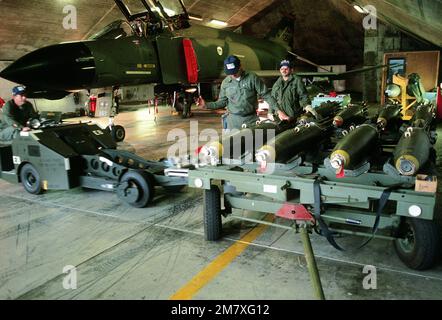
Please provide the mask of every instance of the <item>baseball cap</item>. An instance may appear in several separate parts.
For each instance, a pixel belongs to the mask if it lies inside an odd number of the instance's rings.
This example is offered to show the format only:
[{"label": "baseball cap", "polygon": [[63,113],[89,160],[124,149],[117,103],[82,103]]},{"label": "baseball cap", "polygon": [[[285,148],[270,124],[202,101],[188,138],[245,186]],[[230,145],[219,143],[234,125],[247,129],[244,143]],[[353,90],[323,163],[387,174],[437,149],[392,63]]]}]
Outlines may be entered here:
[{"label": "baseball cap", "polygon": [[280,68],[285,67],[291,68],[291,62],[288,60],[282,60],[280,64]]},{"label": "baseball cap", "polygon": [[240,66],[241,63],[239,58],[235,56],[231,55],[232,56],[228,56],[224,61],[224,70],[227,75],[233,75],[239,72]]},{"label": "baseball cap", "polygon": [[12,90],[12,92],[13,96],[18,95],[22,95],[26,93],[26,88],[23,86],[15,86]]}]

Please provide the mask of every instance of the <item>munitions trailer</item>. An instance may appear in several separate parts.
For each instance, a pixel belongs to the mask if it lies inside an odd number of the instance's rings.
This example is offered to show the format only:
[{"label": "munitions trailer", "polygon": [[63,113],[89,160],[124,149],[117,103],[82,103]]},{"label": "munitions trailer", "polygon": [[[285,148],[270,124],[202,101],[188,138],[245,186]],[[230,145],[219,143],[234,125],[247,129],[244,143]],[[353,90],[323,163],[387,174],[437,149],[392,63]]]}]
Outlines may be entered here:
[{"label": "munitions trailer", "polygon": [[[410,268],[420,270],[430,268],[435,262],[440,250],[439,228],[435,222],[436,190],[429,192],[415,191],[416,177],[407,177],[398,175],[386,165],[384,172],[347,173],[345,178],[337,178],[335,172],[324,166],[313,166],[291,163],[283,165],[277,164],[271,174],[261,173],[258,164],[226,165],[200,167],[194,170],[189,170],[189,187],[204,189],[204,227],[206,240],[215,241],[222,236],[222,217],[232,214],[233,218],[244,219],[237,213],[246,210],[275,214],[279,217],[290,219],[290,216],[300,211],[308,211],[316,222],[316,228],[319,233],[326,236],[335,247],[340,248],[334,238],[333,234],[348,234],[392,240],[399,258]],[[224,208],[220,208],[223,197]],[[418,183],[436,183],[430,181]]]}]

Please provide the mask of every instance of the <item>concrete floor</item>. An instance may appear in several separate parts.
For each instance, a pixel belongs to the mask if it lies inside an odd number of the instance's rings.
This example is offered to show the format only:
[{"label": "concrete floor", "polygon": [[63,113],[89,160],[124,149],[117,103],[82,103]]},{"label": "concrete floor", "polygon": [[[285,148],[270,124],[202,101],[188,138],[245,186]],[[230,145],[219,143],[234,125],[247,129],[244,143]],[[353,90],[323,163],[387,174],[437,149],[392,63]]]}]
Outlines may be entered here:
[{"label": "concrete floor", "polygon": [[[135,209],[121,203],[115,194],[78,188],[67,191],[50,191],[40,196],[28,195],[21,186],[0,181],[0,299],[171,299],[197,275],[245,235],[254,229],[256,225],[228,218],[223,220],[224,238],[217,242],[205,242],[203,236],[202,191],[188,188],[178,195],[167,195],[159,188],[153,205],[146,209]],[[299,235],[269,226],[234,259],[210,274],[194,293],[191,299],[255,299],[270,300],[313,299],[314,297]],[[442,261],[432,270],[424,272],[411,271],[399,261],[390,242],[375,240],[358,252],[339,252],[332,248],[323,237],[311,235],[326,299],[442,299]],[[171,116],[169,109],[162,107],[157,123],[145,108],[135,112],[125,112],[116,117],[116,123],[126,126],[127,140],[120,146],[149,159],[157,159],[165,156],[167,149],[173,142],[167,142],[167,131],[179,127],[189,132],[189,121],[199,121],[200,130],[211,127],[220,128],[219,115],[199,111],[189,120]],[[365,264],[377,267],[377,290],[364,290],[363,284]],[[66,276],[62,269],[68,265],[75,266],[77,271],[77,290],[67,290],[62,287]],[[354,239],[347,237],[340,240],[343,245],[354,246]],[[258,216],[250,211],[249,216]]]}]

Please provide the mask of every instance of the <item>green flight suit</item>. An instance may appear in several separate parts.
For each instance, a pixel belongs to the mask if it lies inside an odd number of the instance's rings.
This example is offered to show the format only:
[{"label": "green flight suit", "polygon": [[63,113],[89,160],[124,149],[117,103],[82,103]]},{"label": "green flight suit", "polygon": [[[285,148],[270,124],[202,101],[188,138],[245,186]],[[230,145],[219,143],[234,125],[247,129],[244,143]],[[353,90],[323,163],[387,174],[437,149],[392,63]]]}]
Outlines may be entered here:
[{"label": "green flight suit", "polygon": [[[297,118],[302,112],[303,108],[311,104],[311,102],[304,84],[299,76],[290,75],[288,80],[286,82],[281,76],[274,84],[272,90],[272,95],[277,102],[278,109],[282,111],[291,118]],[[275,110],[271,110],[272,112],[277,111]]]},{"label": "green flight suit", "polygon": [[271,108],[277,108],[276,101],[272,98],[271,93],[262,80],[254,73],[244,71],[239,81],[231,76],[227,76],[222,82],[218,101],[207,103],[207,109],[219,109],[227,107],[228,114],[227,119],[227,129],[241,129],[242,125],[245,124],[249,126],[255,124],[259,118],[256,113],[258,106],[258,96],[264,99],[269,104]]},{"label": "green flight suit", "polygon": [[0,123],[0,140],[6,141],[11,140],[17,136],[23,127],[26,127],[26,124],[29,119],[34,118],[38,116],[33,107],[31,103],[27,102],[20,107],[15,104],[13,100],[11,100],[6,103],[2,109],[2,120]]}]

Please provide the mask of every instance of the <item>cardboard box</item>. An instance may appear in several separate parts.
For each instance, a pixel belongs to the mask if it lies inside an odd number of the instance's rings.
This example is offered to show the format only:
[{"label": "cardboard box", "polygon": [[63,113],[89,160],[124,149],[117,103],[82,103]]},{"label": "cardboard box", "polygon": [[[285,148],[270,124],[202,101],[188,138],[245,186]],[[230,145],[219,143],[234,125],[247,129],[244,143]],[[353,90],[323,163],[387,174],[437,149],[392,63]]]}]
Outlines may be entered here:
[{"label": "cardboard box", "polygon": [[416,176],[415,187],[415,191],[419,192],[436,193],[437,191],[437,177],[435,176],[423,175],[421,174]]}]

